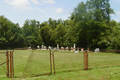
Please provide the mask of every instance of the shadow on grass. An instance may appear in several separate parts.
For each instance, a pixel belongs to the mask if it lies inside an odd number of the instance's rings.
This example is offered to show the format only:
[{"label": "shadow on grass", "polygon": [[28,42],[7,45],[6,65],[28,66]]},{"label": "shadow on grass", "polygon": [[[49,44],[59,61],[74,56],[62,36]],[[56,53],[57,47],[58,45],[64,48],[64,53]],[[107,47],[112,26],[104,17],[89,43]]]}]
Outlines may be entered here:
[{"label": "shadow on grass", "polygon": [[[88,70],[82,69],[76,69],[66,70],[56,71],[55,73],[59,74],[62,73],[72,72],[85,71],[90,71],[95,69],[99,69],[102,68],[100,69],[105,68],[111,68],[120,67],[120,66],[106,66],[104,67],[100,67],[92,68],[88,68]],[[52,72],[52,74],[53,74],[53,73]]]},{"label": "shadow on grass", "polygon": [[59,74],[60,73],[72,72],[85,71],[92,70],[92,68],[87,69],[89,70],[80,69],[76,69],[66,70],[56,71],[55,73]]}]

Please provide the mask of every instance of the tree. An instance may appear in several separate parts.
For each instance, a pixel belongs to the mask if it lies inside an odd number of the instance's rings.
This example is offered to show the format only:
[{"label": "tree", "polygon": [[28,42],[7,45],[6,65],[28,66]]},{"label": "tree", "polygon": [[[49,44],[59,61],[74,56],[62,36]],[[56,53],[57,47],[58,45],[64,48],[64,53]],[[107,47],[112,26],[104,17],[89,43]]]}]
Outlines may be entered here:
[{"label": "tree", "polygon": [[40,30],[42,38],[44,42],[44,45],[49,46],[51,46],[50,37],[51,39],[51,30],[49,26],[50,25],[45,25],[47,26],[42,27]]},{"label": "tree", "polygon": [[56,29],[52,31],[51,38],[51,40],[55,40],[55,44],[59,44],[60,46],[64,46],[65,37],[66,31],[66,27],[62,24],[60,22],[59,26],[58,24]]},{"label": "tree", "polygon": [[1,44],[0,48],[3,49],[13,48],[11,49],[18,47],[23,47],[24,45],[23,44],[24,42],[22,34],[22,29],[20,28],[18,23],[16,24],[13,23],[9,20],[3,16],[0,16],[0,46]]},{"label": "tree", "polygon": [[26,20],[23,27],[23,34],[25,38],[25,43],[26,47],[30,46],[34,46],[33,47],[38,45],[42,45],[43,44],[42,39],[40,32],[40,22],[35,20]]},{"label": "tree", "polygon": [[74,26],[72,27],[74,27],[73,31],[75,31],[74,34],[76,37],[76,42],[79,46],[80,47],[85,47],[83,48],[92,47],[99,47],[98,42],[101,41],[100,37],[108,35],[108,32],[106,32],[111,30],[111,27],[109,27],[110,15],[110,14],[114,13],[112,9],[110,7],[109,0],[90,0],[86,2],[87,3],[82,2],[76,7],[71,15],[71,18],[70,19],[74,22]]},{"label": "tree", "polygon": [[84,21],[86,19],[87,13],[86,8],[86,4],[83,2],[81,2],[81,4],[80,2],[76,8],[75,7],[72,14],[71,15],[71,19],[75,21],[75,22]]},{"label": "tree", "polygon": [[9,45],[9,41],[11,37],[11,26],[12,22],[3,16],[0,16],[0,46],[1,44],[0,48],[3,49],[10,47]]},{"label": "tree", "polygon": [[9,46],[12,48],[19,48],[24,47],[24,38],[22,32],[22,27],[21,29],[18,23],[17,24],[11,23],[11,36],[10,34],[11,37],[9,39]]},{"label": "tree", "polygon": [[109,23],[110,19],[110,14],[113,14],[114,12],[112,8],[110,8],[109,0],[88,0],[90,1],[86,1],[88,2],[86,3],[88,7],[86,8],[88,8],[87,11],[90,12],[88,11],[92,12],[92,16],[91,14],[92,17],[90,17],[96,21],[100,21],[100,22],[104,21],[108,23]]}]

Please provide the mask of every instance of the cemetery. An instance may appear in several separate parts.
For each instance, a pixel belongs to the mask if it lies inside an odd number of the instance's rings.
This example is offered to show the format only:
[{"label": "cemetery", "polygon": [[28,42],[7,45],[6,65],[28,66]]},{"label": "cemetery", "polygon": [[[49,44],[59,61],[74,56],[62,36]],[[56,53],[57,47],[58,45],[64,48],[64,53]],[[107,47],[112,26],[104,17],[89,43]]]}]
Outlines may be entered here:
[{"label": "cemetery", "polygon": [[[3,57],[0,62],[0,66],[4,67],[2,68],[4,69],[0,68],[0,75],[4,76],[4,77],[20,79],[36,77],[39,77],[43,75],[45,76],[48,75],[56,75],[60,73],[69,72],[80,71],[84,71],[93,69],[107,67],[105,68],[120,66],[119,62],[120,60],[119,54],[111,53],[110,52],[108,57],[107,54],[109,53],[104,52],[100,52],[100,50],[101,49],[97,48],[93,51],[90,51],[88,47],[88,50],[84,50],[84,48],[81,48],[77,47],[77,49],[74,43],[73,47],[60,47],[58,43],[56,47],[53,47],[49,46],[48,48],[45,46],[44,45],[38,46],[35,48],[27,47],[29,48],[16,48],[13,50],[8,50],[6,54],[5,50],[0,51],[0,55]],[[7,54],[7,56],[4,55]],[[113,56],[114,54],[114,58]],[[118,68],[119,70],[119,67]],[[7,76],[6,75],[7,73]]]},{"label": "cemetery", "polygon": [[[111,7],[117,6],[118,9],[119,4],[114,3],[120,3],[118,0],[84,0],[77,2],[80,0],[21,0],[1,0],[1,4],[0,27],[0,80],[20,80],[18,79],[25,80],[120,80],[120,31],[119,12],[115,8],[116,14],[114,11]],[[115,13],[117,17],[113,16]],[[27,19],[24,22],[23,19]],[[72,8],[74,10],[71,12]],[[10,18],[11,20],[7,19]]]}]

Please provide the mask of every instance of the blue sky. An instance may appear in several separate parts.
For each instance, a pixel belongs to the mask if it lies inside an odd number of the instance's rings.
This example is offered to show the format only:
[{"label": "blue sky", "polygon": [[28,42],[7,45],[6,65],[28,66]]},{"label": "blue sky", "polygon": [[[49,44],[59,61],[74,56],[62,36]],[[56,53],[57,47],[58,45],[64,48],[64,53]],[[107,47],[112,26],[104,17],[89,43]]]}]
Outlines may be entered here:
[{"label": "blue sky", "polygon": [[[11,21],[14,23],[19,23],[20,27],[21,26],[23,25],[25,20],[28,19],[35,19],[41,22],[47,21],[51,16],[52,19],[56,19],[56,20],[60,18],[64,20],[69,19],[67,18],[71,15],[69,14],[72,13],[74,8],[77,7],[78,3],[80,3],[82,1],[86,2],[88,0],[1,0],[0,5],[0,15],[4,15],[6,17]],[[115,15],[111,15],[111,19],[113,19],[119,22],[120,20],[120,0],[110,0],[110,4],[112,9],[114,9]]]}]

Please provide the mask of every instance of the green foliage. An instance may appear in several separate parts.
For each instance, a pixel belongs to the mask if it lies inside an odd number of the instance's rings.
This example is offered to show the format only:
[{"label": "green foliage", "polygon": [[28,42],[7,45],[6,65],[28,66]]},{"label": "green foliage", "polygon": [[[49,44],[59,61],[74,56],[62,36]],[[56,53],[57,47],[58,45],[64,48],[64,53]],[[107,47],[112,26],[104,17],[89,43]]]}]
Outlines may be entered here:
[{"label": "green foliage", "polygon": [[120,32],[120,22],[117,22],[113,20],[110,20],[110,14],[114,14],[113,8],[112,10],[110,7],[109,0],[87,0],[87,2],[86,3],[82,2],[78,4],[76,8],[75,7],[73,11],[71,14],[70,18],[67,20],[63,20],[61,19],[55,20],[51,18],[47,19],[49,20],[41,23],[40,22],[33,19],[34,20],[26,20],[24,23],[23,27],[21,28],[18,23],[16,24],[13,23],[9,20],[3,16],[0,16],[0,49],[5,48],[25,47],[32,46],[32,47],[41,46],[43,43],[45,46],[49,46],[56,47],[57,44],[59,44],[61,48],[61,46],[70,47],[72,47],[75,42],[76,44],[76,46],[79,47],[85,48],[85,49],[89,47],[90,48],[94,48],[98,47],[102,49],[119,49],[120,45],[120,36],[119,38]]},{"label": "green foliage", "polygon": [[43,27],[40,29],[40,31],[44,42],[44,46],[45,45],[49,46],[50,44],[51,31],[49,25],[47,25]]},{"label": "green foliage", "polygon": [[113,14],[114,13],[113,9],[110,8],[109,0],[89,0],[88,2],[87,0],[88,12],[91,11],[92,13],[91,17],[92,15],[92,19],[94,19],[96,21],[102,21],[109,22],[110,20],[110,14]]},{"label": "green foliage", "polygon": [[40,45],[44,42],[42,42],[42,38],[40,32],[40,25],[39,21],[33,20],[26,20],[23,27],[23,35],[25,39],[24,38],[25,42],[26,43],[24,43],[26,47],[30,46],[35,47],[38,45]]},{"label": "green foliage", "polygon": [[23,47],[22,41],[23,42],[22,30],[19,26],[19,24],[15,24],[13,23],[3,16],[0,16],[0,46],[1,44],[0,48],[2,48],[0,49],[7,48],[22,47]]},{"label": "green foliage", "polygon": [[115,22],[116,21],[112,21],[110,22],[112,29],[110,36],[109,34],[110,40],[109,38],[110,46],[109,44],[108,49],[115,49],[119,50],[120,48],[119,49],[120,43],[119,39],[120,40],[119,34],[120,36],[120,27],[119,23]]},{"label": "green foliage", "polygon": [[64,25],[63,24],[59,24],[59,26],[58,24],[55,30],[53,30],[52,34],[51,39],[55,40],[56,45],[57,44],[60,44],[60,46],[65,46],[63,45],[65,38],[64,37],[66,33],[66,29]]},{"label": "green foliage", "polygon": [[104,36],[105,37],[110,34],[112,28],[109,25],[113,24],[115,23],[113,22],[111,22],[111,24],[110,23],[110,14],[114,13],[114,12],[110,7],[109,0],[96,0],[98,1],[94,0],[88,0],[86,3],[82,2],[76,7],[71,15],[71,20],[73,20],[75,31],[76,37],[75,37],[77,45],[79,45],[79,47],[83,47],[85,48],[89,47],[93,48],[97,47],[104,48],[108,47],[110,43],[109,43],[104,40],[102,40]]}]

